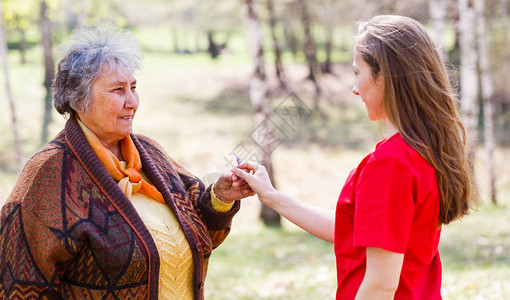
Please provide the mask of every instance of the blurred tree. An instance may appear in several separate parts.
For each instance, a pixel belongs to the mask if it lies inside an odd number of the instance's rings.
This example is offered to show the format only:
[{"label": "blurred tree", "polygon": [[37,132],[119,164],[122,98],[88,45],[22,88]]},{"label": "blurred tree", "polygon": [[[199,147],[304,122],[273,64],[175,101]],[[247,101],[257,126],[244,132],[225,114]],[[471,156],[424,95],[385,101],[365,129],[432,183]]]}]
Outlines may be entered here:
[{"label": "blurred tree", "polygon": [[477,61],[476,34],[472,27],[476,22],[476,17],[472,0],[458,0],[459,26],[460,38],[459,36],[460,50],[460,76],[461,98],[461,109],[464,115],[468,136],[468,150],[470,161],[474,161],[476,147],[475,147],[478,136],[477,132],[478,124],[479,107],[478,100],[478,82]]},{"label": "blurred tree", "polygon": [[430,19],[433,31],[433,35],[436,43],[442,50],[441,54],[443,55],[443,59],[446,54],[444,36],[445,32],[446,4],[446,0],[430,0],[429,5],[429,9]]},{"label": "blurred tree", "polygon": [[475,0],[474,2],[477,24],[476,28],[478,44],[479,58],[479,65],[481,84],[481,92],[483,103],[484,138],[486,153],[486,163],[488,175],[490,200],[495,204],[497,204],[497,197],[495,181],[494,162],[494,156],[495,140],[494,133],[493,110],[493,99],[494,93],[493,82],[490,70],[490,64],[489,43],[487,39],[487,29],[485,13],[485,0]]},{"label": "blurred tree", "polygon": [[[256,0],[244,0],[246,34],[248,41],[249,49],[253,62],[253,72],[250,79],[250,99],[254,112],[254,124],[256,127],[255,131],[262,130],[261,139],[257,141],[262,151],[260,151],[261,163],[267,170],[271,180],[275,185],[271,153],[271,140],[270,136],[274,129],[269,121],[271,110],[267,84],[262,41],[262,32]],[[281,227],[281,216],[269,207],[262,204],[261,209],[260,216],[266,226]]]},{"label": "blurred tree", "polygon": [[332,66],[331,68],[332,63],[331,56],[333,49],[333,37],[334,21],[336,18],[334,17],[333,2],[332,0],[325,0],[320,2],[318,11],[320,12],[322,22],[325,29],[325,46],[326,58],[322,66],[321,71],[324,73],[332,73]]},{"label": "blurred tree", "polygon": [[[181,22],[185,25],[197,32],[205,32],[209,35],[211,32],[211,39],[208,38],[208,49],[211,50],[216,51],[218,55],[228,49],[228,45],[234,31],[242,24],[240,16],[242,1],[225,1],[217,0],[201,1],[195,0],[190,2],[198,1],[198,2],[184,11],[181,18]],[[218,33],[223,33],[223,40],[218,38]],[[212,58],[214,53],[214,52],[209,51]]]},{"label": "blurred tree", "polygon": [[340,46],[335,44],[335,39],[338,40],[338,36],[335,35],[335,30],[339,29],[342,31],[352,28],[353,24],[360,19],[355,17],[352,1],[319,0],[314,0],[315,10],[317,12],[318,20],[324,31],[324,41],[325,59],[322,63],[321,68],[322,73],[332,73],[333,71],[332,67],[333,63],[332,55],[335,49],[335,46]]},{"label": "blurred tree", "polygon": [[288,49],[289,50],[290,50],[293,55],[294,59],[296,58],[298,51],[299,45],[299,41],[296,34],[296,29],[295,31],[294,27],[288,17],[284,17],[281,23],[282,23],[285,40],[285,44]]},{"label": "blurred tree", "polygon": [[274,0],[266,0],[266,4],[268,12],[268,20],[270,28],[271,36],[273,44],[273,48],[275,59],[275,69],[277,77],[279,82],[279,86],[281,90],[287,90],[286,83],[286,79],[284,67],[281,58],[281,48],[276,31],[276,15],[274,5]]},{"label": "blurred tree", "polygon": [[208,44],[208,48],[207,50],[211,56],[211,58],[215,59],[219,56],[220,52],[220,46],[216,44],[215,40],[214,39],[214,31],[212,30],[208,30],[207,33]]},{"label": "blurred tree", "polygon": [[52,120],[52,93],[51,88],[55,73],[55,69],[53,55],[53,48],[51,24],[48,14],[49,9],[46,0],[40,0],[40,20],[41,42],[43,47],[44,57],[44,63],[45,75],[43,84],[46,90],[44,102],[44,114],[41,138],[41,145],[45,144],[48,140],[48,127]]},{"label": "blurred tree", "polygon": [[332,60],[331,56],[333,51],[334,45],[334,29],[338,20],[339,20],[338,16],[342,14],[342,8],[346,2],[340,2],[332,0],[321,0],[316,3],[316,10],[318,13],[319,19],[324,29],[325,43],[325,60],[322,65],[321,68],[322,73],[332,73]]},{"label": "blurred tree", "polygon": [[7,56],[8,50],[5,36],[4,21],[3,4],[2,0],[0,0],[0,16],[3,16],[0,20],[0,59],[1,59],[4,76],[4,80],[6,91],[8,101],[11,114],[11,121],[12,129],[14,140],[14,144],[16,152],[16,166],[18,173],[20,173],[23,165],[22,162],[22,155],[18,132],[18,127],[17,123],[15,107],[12,94],[10,82],[8,69]]},{"label": "blurred tree", "polygon": [[298,0],[298,4],[300,8],[301,12],[301,19],[304,32],[304,52],[307,60],[309,71],[308,78],[314,83],[315,87],[316,99],[315,104],[317,110],[318,107],[318,100],[321,93],[320,87],[319,85],[320,67],[317,60],[316,53],[316,46],[314,37],[312,31],[312,21],[309,10],[308,0]]},{"label": "blurred tree", "polygon": [[37,5],[34,5],[34,0],[3,0],[3,10],[4,8],[3,16],[5,23],[6,27],[13,29],[19,33],[19,41],[18,48],[20,52],[20,61],[23,65],[26,61],[26,57],[25,53],[26,47],[26,30],[34,23],[37,18]]},{"label": "blurred tree", "polygon": [[490,14],[487,19],[488,23],[488,37],[490,45],[490,55],[491,63],[490,68],[493,74],[494,88],[494,112],[496,140],[500,143],[510,144],[510,135],[507,133],[510,132],[510,86],[508,83],[508,74],[510,74],[510,46],[510,18],[508,6],[510,1],[506,0],[495,0],[491,1],[487,0],[486,7]]},{"label": "blurred tree", "polygon": [[[237,31],[241,24],[240,9],[243,1],[231,1],[211,0],[207,1],[191,0],[186,1],[178,0],[148,0],[136,1],[133,0],[129,1],[124,1],[121,8],[122,14],[126,19],[128,23],[135,26],[139,25],[148,26],[167,26],[169,29],[169,36],[171,39],[171,50],[178,53],[188,53],[199,52],[206,50],[214,57],[221,54],[222,50],[228,48],[228,44],[233,32]],[[207,42],[207,47],[202,47],[201,41]],[[143,15],[139,11],[144,11]]]}]

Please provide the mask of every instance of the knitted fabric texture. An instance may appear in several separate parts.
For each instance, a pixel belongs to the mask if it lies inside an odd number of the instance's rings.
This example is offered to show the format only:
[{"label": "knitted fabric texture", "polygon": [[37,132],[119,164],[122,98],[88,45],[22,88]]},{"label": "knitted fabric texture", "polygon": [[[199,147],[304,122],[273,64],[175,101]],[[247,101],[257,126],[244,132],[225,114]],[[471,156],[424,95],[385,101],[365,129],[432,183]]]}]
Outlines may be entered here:
[{"label": "knitted fabric texture", "polygon": [[192,251],[181,229],[177,220],[171,211],[166,205],[156,201],[143,194],[138,193],[133,195],[131,200],[138,213],[151,234],[157,247],[160,259],[159,286],[158,296],[160,300],[171,300],[175,299],[184,300],[188,300],[193,299],[193,273],[194,269]]},{"label": "knitted fabric texture", "polygon": [[[67,122],[64,130],[52,141],[40,150],[29,160],[1,211],[0,240],[0,298],[37,299],[158,299],[160,259],[157,248],[152,237],[130,201],[122,192],[91,149],[75,119],[71,118]],[[206,189],[200,180],[185,170],[168,156],[157,143],[146,137],[130,135],[140,154],[144,172],[161,194],[180,225],[192,252],[194,268],[193,289],[195,299],[203,299],[203,284],[211,251],[225,239],[229,232],[232,218],[239,208],[238,200],[230,212],[223,213],[215,211],[211,206],[210,187]]]},{"label": "knitted fabric texture", "polygon": [[[135,193],[130,200],[149,231],[156,244],[160,258],[159,287],[158,296],[160,300],[169,300],[178,299],[180,300],[193,299],[193,259],[191,249],[177,220],[168,206],[159,202],[148,196],[140,193]],[[222,203],[215,195],[213,191],[214,184],[211,188],[211,203],[213,208],[217,211],[227,212],[231,209],[234,203],[228,204]],[[150,183],[144,172],[140,172],[141,177],[148,183]],[[120,161],[120,165],[123,170],[126,166],[126,162]]]}]

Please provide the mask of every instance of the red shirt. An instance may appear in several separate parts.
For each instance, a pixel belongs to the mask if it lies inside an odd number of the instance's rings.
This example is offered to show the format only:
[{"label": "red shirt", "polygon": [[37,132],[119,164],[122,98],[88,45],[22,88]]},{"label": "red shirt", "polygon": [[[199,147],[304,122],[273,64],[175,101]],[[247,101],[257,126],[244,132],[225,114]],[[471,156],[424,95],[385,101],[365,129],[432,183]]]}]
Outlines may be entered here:
[{"label": "red shirt", "polygon": [[374,247],[405,254],[398,288],[394,299],[440,299],[441,277],[442,270],[438,249],[438,244],[441,230],[437,228],[439,211],[440,199],[434,168],[412,148],[407,145],[399,133],[378,143],[375,151],[364,158],[358,167],[351,172],[342,190],[337,204],[335,226],[335,252],[337,264],[337,276],[338,280],[337,299],[354,299],[364,277],[366,268],[366,247]]}]

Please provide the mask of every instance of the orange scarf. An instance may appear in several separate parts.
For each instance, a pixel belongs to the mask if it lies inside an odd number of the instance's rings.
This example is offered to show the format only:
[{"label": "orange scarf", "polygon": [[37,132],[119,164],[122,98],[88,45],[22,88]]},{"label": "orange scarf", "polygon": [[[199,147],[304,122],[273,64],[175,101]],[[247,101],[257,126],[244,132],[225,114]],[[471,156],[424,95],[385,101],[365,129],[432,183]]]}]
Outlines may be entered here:
[{"label": "orange scarf", "polygon": [[103,145],[94,133],[87,128],[79,119],[78,122],[85,136],[91,147],[101,162],[108,172],[118,184],[119,187],[128,198],[131,199],[132,194],[139,192],[148,196],[162,203],[166,203],[161,193],[151,184],[142,179],[140,173],[142,166],[139,153],[134,143],[129,135],[124,138],[119,142],[122,155],[126,163],[126,169],[122,168],[121,163],[116,156]]}]

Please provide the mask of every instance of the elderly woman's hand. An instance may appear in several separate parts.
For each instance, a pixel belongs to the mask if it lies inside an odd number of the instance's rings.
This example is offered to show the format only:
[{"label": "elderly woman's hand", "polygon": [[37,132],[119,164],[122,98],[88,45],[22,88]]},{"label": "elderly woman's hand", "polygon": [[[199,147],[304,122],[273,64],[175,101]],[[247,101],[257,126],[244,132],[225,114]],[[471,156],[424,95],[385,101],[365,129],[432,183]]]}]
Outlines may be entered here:
[{"label": "elderly woman's hand", "polygon": [[214,186],[214,193],[222,202],[226,203],[230,203],[236,200],[255,195],[255,194],[246,181],[235,175],[230,171],[221,175],[216,182]]}]

